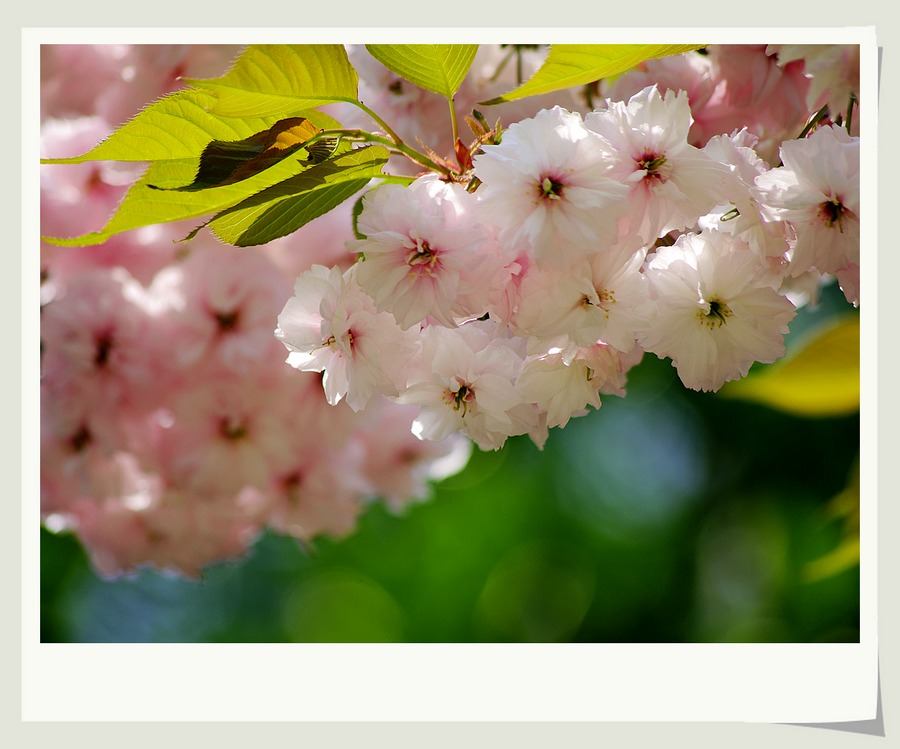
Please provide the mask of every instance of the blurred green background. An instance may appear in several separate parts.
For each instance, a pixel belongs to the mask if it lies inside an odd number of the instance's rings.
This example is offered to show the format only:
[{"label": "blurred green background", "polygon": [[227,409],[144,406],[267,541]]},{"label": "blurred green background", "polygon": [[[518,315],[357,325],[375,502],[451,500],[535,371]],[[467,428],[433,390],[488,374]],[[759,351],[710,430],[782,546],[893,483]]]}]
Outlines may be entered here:
[{"label": "blurred green background", "polygon": [[[630,374],[627,398],[606,397],[601,409],[552,432],[543,452],[525,438],[514,438],[498,453],[475,452],[465,471],[435,486],[433,498],[395,517],[374,503],[362,517],[357,533],[342,540],[319,539],[309,549],[274,533],[262,536],[246,559],[212,566],[202,580],[187,580],[147,570],[131,578],[104,580],[95,575],[75,537],[41,530],[41,636],[43,642],[847,642],[859,641],[859,566],[853,559],[855,478],[860,439],[859,414],[795,415],[759,402],[685,390],[670,363],[650,355]],[[788,356],[830,321],[858,316],[833,285],[815,309],[801,308],[788,339]],[[810,577],[813,563],[843,548],[850,555],[820,576]],[[850,503],[843,512],[835,497]],[[766,370],[756,364],[750,378]]]}]

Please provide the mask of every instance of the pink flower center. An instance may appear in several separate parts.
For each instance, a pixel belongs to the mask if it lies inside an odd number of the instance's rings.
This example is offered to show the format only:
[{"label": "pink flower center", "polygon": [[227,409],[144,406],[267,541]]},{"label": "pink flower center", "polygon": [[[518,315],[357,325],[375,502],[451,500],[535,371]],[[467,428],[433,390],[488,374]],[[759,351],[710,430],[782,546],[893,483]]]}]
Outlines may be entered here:
[{"label": "pink flower center", "polygon": [[228,441],[236,441],[244,438],[248,436],[248,430],[243,421],[230,417],[225,417],[220,420],[219,427],[219,434]]},{"label": "pink flower center", "polygon": [[708,312],[702,309],[698,310],[698,317],[702,324],[712,330],[720,327],[727,322],[727,318],[734,315],[726,303],[714,297],[708,303]]},{"label": "pink flower center", "polygon": [[542,174],[537,186],[538,199],[548,201],[561,200],[564,196],[564,192],[565,184],[558,176],[550,174]]},{"label": "pink flower center", "polygon": [[446,389],[443,396],[444,402],[450,406],[455,411],[462,411],[463,418],[471,407],[473,409],[475,402],[475,393],[472,387],[457,377],[458,390]]},{"label": "pink flower center", "polygon": [[843,205],[837,196],[831,200],[824,202],[818,206],[818,215],[827,228],[832,228],[836,223],[841,232],[843,232],[843,218],[848,211]]},{"label": "pink flower center", "polygon": [[581,304],[585,308],[593,306],[598,307],[608,313],[611,306],[616,303],[614,291],[600,288],[595,290],[596,296],[594,299],[587,295],[582,295]]},{"label": "pink flower center", "polygon": [[224,333],[234,330],[238,325],[240,317],[239,310],[236,309],[229,312],[215,312],[214,315],[219,331]]},{"label": "pink flower center", "polygon": [[86,425],[82,424],[68,440],[68,445],[74,453],[79,453],[86,449],[93,440],[93,437]]},{"label": "pink flower center", "polygon": [[98,336],[95,343],[94,366],[98,369],[102,369],[108,364],[113,345],[113,340],[111,332],[105,332]]},{"label": "pink flower center", "polygon": [[414,248],[410,250],[406,257],[406,264],[410,267],[409,277],[418,277],[423,276],[433,277],[440,269],[440,262],[438,258],[439,252],[431,248],[427,240],[422,240],[416,239]]},{"label": "pink flower center", "polygon": [[304,477],[299,470],[290,473],[282,478],[280,482],[283,491],[288,500],[295,503],[299,498],[300,489],[304,481]]},{"label": "pink flower center", "polygon": [[332,349],[337,349],[339,354],[341,354],[346,351],[353,355],[354,342],[356,337],[352,329],[348,329],[339,340],[332,333],[322,344]]},{"label": "pink flower center", "polygon": [[646,150],[635,159],[635,163],[638,169],[645,172],[644,179],[645,182],[657,182],[664,183],[667,177],[662,173],[661,169],[666,162],[666,156],[652,151]]}]

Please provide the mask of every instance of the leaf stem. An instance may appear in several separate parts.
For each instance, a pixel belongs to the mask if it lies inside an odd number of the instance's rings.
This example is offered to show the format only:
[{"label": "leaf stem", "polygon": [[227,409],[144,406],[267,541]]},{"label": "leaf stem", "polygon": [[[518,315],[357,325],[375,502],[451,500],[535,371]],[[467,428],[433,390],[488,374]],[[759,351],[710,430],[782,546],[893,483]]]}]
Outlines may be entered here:
[{"label": "leaf stem", "polygon": [[402,140],[398,134],[378,115],[359,100],[355,100],[351,102],[363,111],[379,125],[383,128],[386,134],[393,139],[396,144],[401,144]]},{"label": "leaf stem", "polygon": [[447,101],[449,106],[452,128],[453,141],[454,145],[459,139],[457,119],[455,110],[453,97],[448,97]]},{"label": "leaf stem", "polygon": [[432,171],[436,171],[445,176],[449,176],[451,172],[447,167],[438,164],[423,154],[408,146],[392,128],[378,115],[359,100],[352,100],[354,104],[372,118],[378,125],[382,127],[391,140],[390,142],[366,131],[358,130],[353,132],[369,136],[366,140],[392,146],[416,163]]},{"label": "leaf stem", "polygon": [[337,136],[339,140],[344,139],[354,142],[362,142],[377,143],[385,146],[395,153],[400,153],[419,165],[432,171],[438,172],[444,175],[450,175],[450,170],[446,167],[438,164],[419,152],[405,144],[402,140],[383,137],[370,132],[359,129],[336,129],[332,130],[323,130],[305,142],[304,147],[324,139]]}]

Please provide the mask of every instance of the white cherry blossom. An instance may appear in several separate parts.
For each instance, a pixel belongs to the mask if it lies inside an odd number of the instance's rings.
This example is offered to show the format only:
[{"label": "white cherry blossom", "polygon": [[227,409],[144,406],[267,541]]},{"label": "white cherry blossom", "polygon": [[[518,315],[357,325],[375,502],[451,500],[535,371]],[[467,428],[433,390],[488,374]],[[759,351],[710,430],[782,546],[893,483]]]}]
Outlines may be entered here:
[{"label": "white cherry blossom", "polygon": [[534,257],[555,256],[565,252],[569,243],[592,243],[600,245],[614,241],[617,235],[619,212],[628,188],[610,178],[611,159],[598,138],[586,128],[580,114],[556,106],[509,126],[499,145],[484,146],[481,153],[474,157],[475,174],[482,183],[476,192],[484,216],[499,226],[502,240],[512,245],[525,244]]},{"label": "white cherry blossom", "polygon": [[755,181],[760,201],[766,205],[771,219],[789,222],[796,236],[791,259],[791,274],[796,276],[812,268],[824,273],[835,273],[849,265],[859,263],[860,186],[859,181],[860,157],[860,141],[838,126],[825,126],[815,129],[807,138],[783,142],[781,149],[783,165],[757,177]]},{"label": "white cherry blossom", "polygon": [[770,363],[784,355],[784,336],[796,312],[794,306],[765,282],[766,268],[749,248],[725,234],[712,230],[698,234],[684,234],[674,245],[660,248],[649,261],[646,271],[656,308],[649,325],[637,338],[643,348],[662,358],[670,358],[685,386],[694,390],[715,391],[726,382],[744,377],[754,362]]},{"label": "white cherry blossom", "polygon": [[700,216],[708,212],[719,200],[721,183],[727,176],[727,170],[687,141],[692,119],[686,92],[669,90],[663,95],[654,84],[633,95],[627,103],[607,100],[605,108],[585,115],[585,126],[600,137],[613,162],[611,176],[629,188],[627,217],[630,229],[646,244],[671,231],[692,228]]}]

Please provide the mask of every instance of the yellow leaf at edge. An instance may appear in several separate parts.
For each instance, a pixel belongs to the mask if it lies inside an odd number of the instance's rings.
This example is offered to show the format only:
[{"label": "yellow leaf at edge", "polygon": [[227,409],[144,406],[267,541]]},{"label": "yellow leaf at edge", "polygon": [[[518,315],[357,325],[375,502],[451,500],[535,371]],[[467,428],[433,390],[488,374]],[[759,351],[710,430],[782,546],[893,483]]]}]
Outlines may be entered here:
[{"label": "yellow leaf at edge", "polygon": [[739,381],[727,383],[718,393],[724,397],[758,402],[783,411],[802,416],[830,416],[849,415],[859,410],[860,396],[860,329],[858,315],[848,315],[821,330],[798,351],[766,368]]}]

